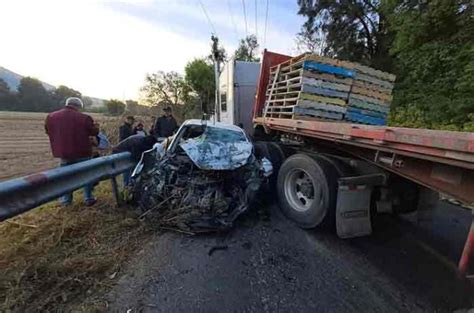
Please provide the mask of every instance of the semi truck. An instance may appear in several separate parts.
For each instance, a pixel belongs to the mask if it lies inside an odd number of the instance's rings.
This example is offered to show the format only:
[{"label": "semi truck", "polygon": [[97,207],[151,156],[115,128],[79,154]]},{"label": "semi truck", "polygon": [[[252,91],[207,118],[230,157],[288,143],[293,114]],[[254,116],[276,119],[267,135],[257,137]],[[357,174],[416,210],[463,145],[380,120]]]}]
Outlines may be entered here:
[{"label": "semi truck", "polygon": [[[256,91],[252,104],[246,101],[233,103],[241,106],[240,111],[253,112],[245,116],[239,116],[233,119],[228,116],[224,120],[235,124],[251,125],[251,130],[256,149],[265,155],[273,164],[275,173],[271,183],[277,194],[280,208],[287,217],[302,228],[312,228],[333,225],[339,237],[346,238],[368,235],[372,233],[372,219],[376,213],[407,213],[418,209],[424,192],[434,191],[445,199],[456,202],[471,210],[474,204],[474,133],[381,126],[372,126],[339,121],[329,121],[318,119],[268,117],[265,113],[265,102],[269,86],[270,77],[276,66],[289,66],[293,60],[291,56],[265,51],[260,64],[260,71],[255,85]],[[474,226],[471,227],[459,265],[461,272],[467,272],[474,249]],[[230,94],[227,81],[221,85],[221,95],[227,98]],[[240,112],[234,106],[233,112]]]}]

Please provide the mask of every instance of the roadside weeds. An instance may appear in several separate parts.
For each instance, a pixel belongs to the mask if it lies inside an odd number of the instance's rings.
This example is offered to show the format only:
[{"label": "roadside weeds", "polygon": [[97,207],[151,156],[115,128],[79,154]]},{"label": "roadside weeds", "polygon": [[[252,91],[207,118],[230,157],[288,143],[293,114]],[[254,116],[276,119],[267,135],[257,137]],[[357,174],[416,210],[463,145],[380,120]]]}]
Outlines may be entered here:
[{"label": "roadside weeds", "polygon": [[116,208],[108,184],[102,182],[96,189],[98,203],[90,208],[84,206],[79,195],[75,195],[75,202],[71,207],[61,208],[55,201],[13,219],[0,223],[0,307],[0,311],[103,311],[107,304],[100,300],[100,295],[106,293],[120,274],[121,267],[149,235],[152,231],[146,224],[138,222],[137,215],[130,208]]}]

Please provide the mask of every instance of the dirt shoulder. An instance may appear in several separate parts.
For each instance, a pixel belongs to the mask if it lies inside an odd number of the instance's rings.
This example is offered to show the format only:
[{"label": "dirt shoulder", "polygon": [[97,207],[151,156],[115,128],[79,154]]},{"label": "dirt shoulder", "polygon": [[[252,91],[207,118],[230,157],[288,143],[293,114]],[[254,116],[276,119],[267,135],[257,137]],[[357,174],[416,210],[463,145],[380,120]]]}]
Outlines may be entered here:
[{"label": "dirt shoulder", "polygon": [[116,209],[108,185],[105,181],[95,190],[99,202],[91,208],[83,206],[81,197],[76,192],[74,205],[63,209],[54,202],[13,219],[0,223],[0,307],[0,311],[68,311],[75,310],[84,311],[103,310],[104,304],[97,301],[95,297],[109,290],[120,274],[123,265],[151,232],[144,224],[138,222],[132,210],[126,208]]}]

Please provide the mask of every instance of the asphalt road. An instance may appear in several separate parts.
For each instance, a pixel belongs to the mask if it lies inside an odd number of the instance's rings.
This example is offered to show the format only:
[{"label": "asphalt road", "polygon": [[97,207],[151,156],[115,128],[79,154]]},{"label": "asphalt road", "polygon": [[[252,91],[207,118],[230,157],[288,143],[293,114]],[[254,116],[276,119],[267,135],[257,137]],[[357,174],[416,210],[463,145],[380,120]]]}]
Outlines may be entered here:
[{"label": "asphalt road", "polygon": [[388,218],[377,221],[375,234],[369,237],[346,240],[339,239],[330,231],[306,231],[293,226],[273,206],[268,212],[255,212],[241,219],[233,231],[225,234],[198,236],[190,236],[173,233],[158,235],[145,245],[135,259],[131,261],[113,290],[107,297],[110,311],[131,312],[450,312],[454,310],[473,307],[474,300],[473,291],[466,282],[456,277],[452,264],[441,258],[422,242],[405,223]]}]

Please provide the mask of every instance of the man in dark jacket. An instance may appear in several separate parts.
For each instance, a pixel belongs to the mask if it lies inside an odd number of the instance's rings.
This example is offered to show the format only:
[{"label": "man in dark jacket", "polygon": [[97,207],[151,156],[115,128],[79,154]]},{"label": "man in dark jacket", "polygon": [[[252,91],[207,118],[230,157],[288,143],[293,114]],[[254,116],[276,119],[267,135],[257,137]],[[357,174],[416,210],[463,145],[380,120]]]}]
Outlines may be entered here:
[{"label": "man in dark jacket", "polygon": [[119,141],[122,141],[131,136],[134,135],[134,131],[133,127],[134,121],[134,117],[132,116],[127,116],[125,120],[123,125],[119,128]]},{"label": "man in dark jacket", "polygon": [[177,129],[178,127],[177,123],[175,119],[172,115],[172,111],[170,106],[163,108],[164,114],[164,115],[158,118],[155,123],[154,128],[154,133],[156,137],[167,137],[172,136]]},{"label": "man in dark jacket", "polygon": [[[120,142],[120,143],[112,149],[114,153],[126,152],[130,152],[133,162],[139,163],[142,153],[152,148],[157,141],[154,135],[148,135],[144,136],[139,134],[133,135]],[[130,178],[133,170],[128,170],[123,173],[123,180],[124,186],[128,186],[130,182]]]},{"label": "man in dark jacket", "polygon": [[157,141],[155,137],[151,135],[142,136],[141,134],[137,134],[129,137],[121,142],[112,149],[114,153],[126,152],[130,152],[134,161],[138,163],[141,157],[142,153],[152,148]]},{"label": "man in dark jacket", "polygon": [[[53,156],[60,159],[60,166],[65,166],[84,161],[90,159],[92,155],[92,143],[89,137],[98,135],[99,130],[94,124],[93,118],[78,111],[84,107],[81,98],[71,97],[66,100],[65,106],[63,109],[50,113],[47,117],[45,123],[45,130],[49,137],[51,147]],[[84,186],[84,196],[86,205],[90,206],[97,202],[92,193],[93,185]],[[73,201],[72,192],[62,197],[60,201],[63,206],[69,205]]]}]

